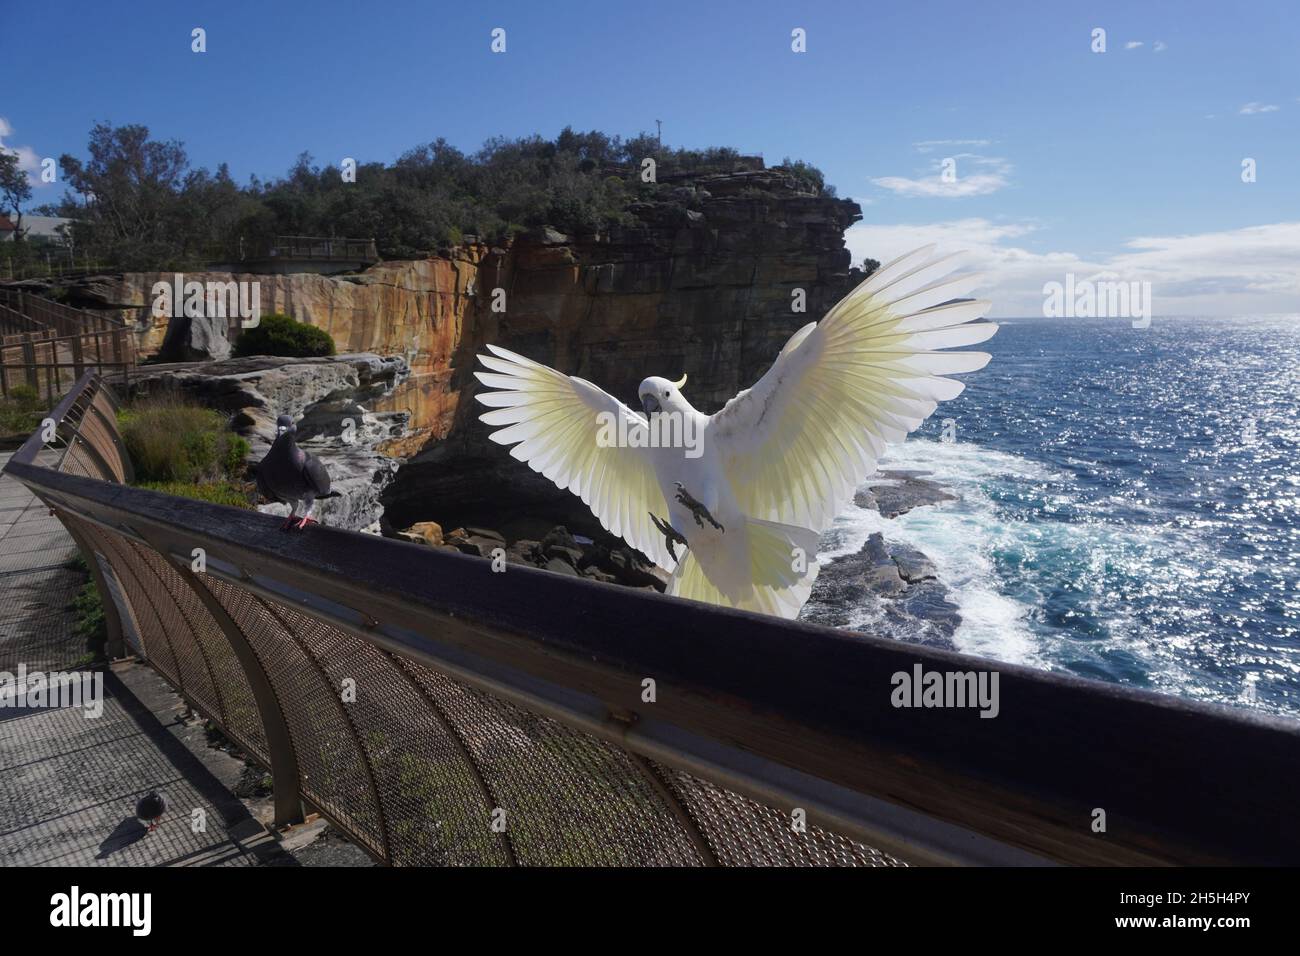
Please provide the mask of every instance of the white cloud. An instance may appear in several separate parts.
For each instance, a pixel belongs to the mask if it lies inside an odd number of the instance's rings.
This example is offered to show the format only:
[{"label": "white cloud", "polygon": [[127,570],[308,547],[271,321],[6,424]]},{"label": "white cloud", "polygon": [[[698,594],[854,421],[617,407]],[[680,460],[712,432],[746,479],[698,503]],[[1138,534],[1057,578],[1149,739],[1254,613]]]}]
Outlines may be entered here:
[{"label": "white cloud", "polygon": [[1300,222],[1285,222],[1224,231],[1176,236],[1143,236],[1127,240],[1122,251],[1107,256],[1028,248],[1024,241],[1038,230],[1033,222],[999,222],[975,217],[928,224],[856,224],[845,235],[855,263],[868,256],[885,262],[919,246],[937,242],[941,251],[967,250],[964,267],[987,274],[987,284],[975,294],[993,300],[992,316],[1041,316],[1044,282],[1063,282],[1067,272],[1077,278],[1150,281],[1156,315],[1221,315],[1300,312],[1300,276],[1294,266],[1300,259]]},{"label": "white cloud", "polygon": [[1130,50],[1139,48],[1144,45],[1143,41],[1128,41],[1125,45],[1125,49]]},{"label": "white cloud", "polygon": [[1262,103],[1253,101],[1242,106],[1238,112],[1242,115],[1252,115],[1273,112],[1280,109],[1277,105]]},{"label": "white cloud", "polygon": [[19,167],[27,172],[29,181],[33,187],[38,188],[42,186],[49,185],[40,181],[39,172],[41,159],[34,149],[28,145],[16,146],[6,144],[3,140],[13,134],[12,126],[5,117],[0,117],[0,151],[18,156]]},{"label": "white cloud", "polygon": [[[949,158],[955,161],[955,178],[948,182],[943,176],[944,160],[936,160],[932,165],[934,174],[913,179],[895,176],[871,178],[873,184],[904,198],[961,198],[990,194],[1008,186],[1012,165],[1004,159],[980,156],[972,153],[959,153]],[[973,166],[975,172],[965,172]]]},{"label": "white cloud", "polygon": [[1167,48],[1167,44],[1161,40],[1155,40],[1153,47],[1153,51],[1157,53],[1164,52]]}]

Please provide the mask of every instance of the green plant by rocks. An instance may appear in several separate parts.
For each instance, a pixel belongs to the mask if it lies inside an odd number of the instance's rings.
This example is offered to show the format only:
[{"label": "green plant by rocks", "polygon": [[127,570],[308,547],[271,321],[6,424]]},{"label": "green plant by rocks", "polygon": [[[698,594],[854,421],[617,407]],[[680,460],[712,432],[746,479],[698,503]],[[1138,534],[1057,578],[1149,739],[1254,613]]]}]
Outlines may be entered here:
[{"label": "green plant by rocks", "polygon": [[335,347],[332,337],[321,328],[298,322],[284,314],[274,313],[261,316],[257,326],[242,330],[234,343],[233,354],[237,357],[260,355],[294,357],[313,357],[335,355]]},{"label": "green plant by rocks", "polygon": [[249,450],[248,441],[228,430],[226,417],[219,412],[190,403],[172,395],[140,401],[118,412],[118,423],[126,449],[133,463],[138,484],[157,482],[193,485],[229,482],[242,476],[245,458]]},{"label": "green plant by rocks", "polygon": [[253,510],[250,491],[243,485],[227,480],[203,483],[183,482],[137,482],[137,486],[176,496],[194,499],[216,504]]},{"label": "green plant by rocks", "polygon": [[25,385],[17,385],[10,388],[8,397],[0,401],[0,435],[11,436],[31,433],[38,428],[48,409],[45,402],[33,387]]}]

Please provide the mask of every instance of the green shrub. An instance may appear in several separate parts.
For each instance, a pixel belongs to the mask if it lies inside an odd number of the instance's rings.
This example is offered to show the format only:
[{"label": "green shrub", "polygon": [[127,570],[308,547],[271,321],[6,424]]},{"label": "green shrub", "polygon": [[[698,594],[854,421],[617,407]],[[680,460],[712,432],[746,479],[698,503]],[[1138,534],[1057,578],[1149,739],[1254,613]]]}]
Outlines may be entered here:
[{"label": "green shrub", "polygon": [[169,396],[140,402],[119,412],[118,421],[123,440],[135,469],[137,483],[164,482],[188,484],[200,484],[240,477],[249,447],[247,441],[228,430],[225,416],[218,412]]},{"label": "green shrub", "polygon": [[8,436],[29,434],[38,428],[47,411],[46,403],[35,389],[26,385],[17,385],[10,388],[8,397],[0,402],[0,434]]},{"label": "green shrub", "polygon": [[261,316],[258,325],[241,331],[234,345],[233,354],[237,357],[257,355],[295,357],[329,356],[335,353],[334,342],[330,335],[322,329],[296,321],[287,315],[274,313]]},{"label": "green shrub", "polygon": [[176,496],[247,509],[253,509],[249,494],[239,485],[228,480],[200,483],[155,481],[138,482],[136,486]]},{"label": "green shrub", "polygon": [[102,649],[107,639],[106,621],[101,598],[93,578],[86,582],[71,603],[74,619],[73,629],[76,634],[85,639],[87,647],[92,653]]},{"label": "green shrub", "polygon": [[87,579],[68,606],[73,616],[72,628],[74,633],[85,639],[87,651],[70,663],[72,667],[88,666],[103,659],[107,640],[107,624],[101,597],[84,556],[79,551],[61,566],[66,569],[78,572]]},{"label": "green shrub", "polygon": [[33,402],[40,401],[40,396],[36,388],[29,385],[15,385],[9,389],[9,400],[23,402]]}]

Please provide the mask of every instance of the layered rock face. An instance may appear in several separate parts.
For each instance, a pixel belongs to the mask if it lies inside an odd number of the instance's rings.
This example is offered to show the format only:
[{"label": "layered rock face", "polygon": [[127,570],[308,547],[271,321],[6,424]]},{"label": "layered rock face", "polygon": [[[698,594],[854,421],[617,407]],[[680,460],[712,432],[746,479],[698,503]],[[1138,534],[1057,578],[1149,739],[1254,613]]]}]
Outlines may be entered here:
[{"label": "layered rock face", "polygon": [[[416,451],[427,437],[447,434],[457,402],[448,383],[453,354],[460,338],[471,299],[465,294],[486,249],[473,246],[456,250],[447,258],[380,264],[359,275],[332,277],[313,274],[265,275],[238,273],[184,273],[184,281],[216,286],[233,282],[255,288],[261,314],[280,312],[329,331],[339,352],[401,356],[410,373],[400,386],[381,401],[381,411],[408,411],[412,435],[395,453]],[[158,355],[165,343],[178,343],[183,354],[176,357],[191,360],[203,357],[192,353],[200,347],[207,322],[152,316],[152,290],[157,282],[174,285],[174,273],[129,273],[78,280],[67,289],[70,300],[79,305],[115,310],[134,325],[140,356]],[[241,329],[237,319],[229,322],[228,337],[235,342]],[[220,359],[227,355],[218,348],[206,357]]]},{"label": "layered rock face", "polygon": [[[843,243],[843,232],[860,214],[856,203],[801,193],[793,180],[771,170],[705,176],[675,190],[671,201],[633,205],[636,223],[599,238],[572,239],[549,230],[523,236],[508,249],[489,249],[478,263],[472,306],[453,357],[448,385],[460,400],[446,432],[433,434],[404,466],[384,498],[394,525],[431,517],[447,527],[470,524],[496,526],[542,516],[598,538],[600,530],[586,507],[490,442],[477,416],[486,409],[473,400],[475,356],[489,341],[595,383],[635,408],[637,387],[646,376],[690,377],[684,392],[701,411],[713,411],[760,376],[795,329],[820,318],[859,279]],[[504,312],[493,311],[493,301],[499,288],[504,294]],[[806,311],[794,311],[797,289]]]},{"label": "layered rock face", "polygon": [[[329,331],[340,350],[402,356],[411,374],[389,394],[373,399],[372,411],[409,413],[407,432],[382,444],[382,451],[406,461],[383,495],[388,520],[397,529],[428,518],[446,526],[562,523],[576,532],[598,535],[600,530],[581,502],[542,479],[490,441],[477,416],[484,408],[473,400],[475,355],[491,342],[590,381],[634,406],[638,382],[649,375],[690,376],[685,393],[701,411],[713,411],[760,376],[794,330],[819,318],[860,278],[844,246],[843,231],[861,215],[854,202],[809,194],[792,178],[775,169],[701,175],[661,191],[662,199],[632,205],[633,223],[598,236],[569,237],[547,228],[523,235],[502,248],[470,243],[436,259],[385,263],[354,276],[186,274],[187,281],[257,281],[261,312],[281,311]],[[154,282],[172,282],[172,274],[135,274],[82,281],[68,291],[78,304],[126,308],[136,319],[140,349],[147,355],[162,344],[165,320],[151,319],[148,307]]]},{"label": "layered rock face", "polygon": [[[138,396],[177,391],[204,405],[230,414],[232,427],[250,440],[250,462],[260,461],[275,438],[275,417],[284,413],[296,419],[299,445],[325,463],[338,496],[319,501],[315,515],[324,523],[357,531],[375,524],[382,516],[381,494],[397,473],[399,461],[378,450],[384,443],[405,432],[407,413],[375,411],[375,405],[402,385],[409,373],[403,359],[395,356],[382,357],[371,353],[352,353],[326,358],[287,358],[257,357],[190,364],[164,364],[142,367],[132,390]],[[261,505],[263,511],[286,515],[286,505]]]}]

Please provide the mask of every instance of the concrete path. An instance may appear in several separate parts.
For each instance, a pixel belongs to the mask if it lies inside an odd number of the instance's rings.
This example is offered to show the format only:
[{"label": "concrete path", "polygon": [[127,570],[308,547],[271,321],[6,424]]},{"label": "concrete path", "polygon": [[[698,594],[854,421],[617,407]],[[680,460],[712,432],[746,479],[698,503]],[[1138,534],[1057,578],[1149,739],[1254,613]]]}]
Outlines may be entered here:
[{"label": "concrete path", "polygon": [[[203,722],[189,716],[181,699],[147,666],[126,662],[96,671],[103,677],[103,715],[91,718],[78,708],[51,709],[0,705],[0,865],[210,865],[289,864],[296,862],[231,793],[245,769],[243,762],[205,744]],[[87,671],[86,642],[73,632],[73,616],[68,607],[87,577],[69,563],[78,552],[59,522],[18,481],[0,475],[0,673],[0,681],[7,680],[22,662],[31,670]],[[137,799],[155,787],[170,805],[159,827],[151,833],[133,816]]]}]

